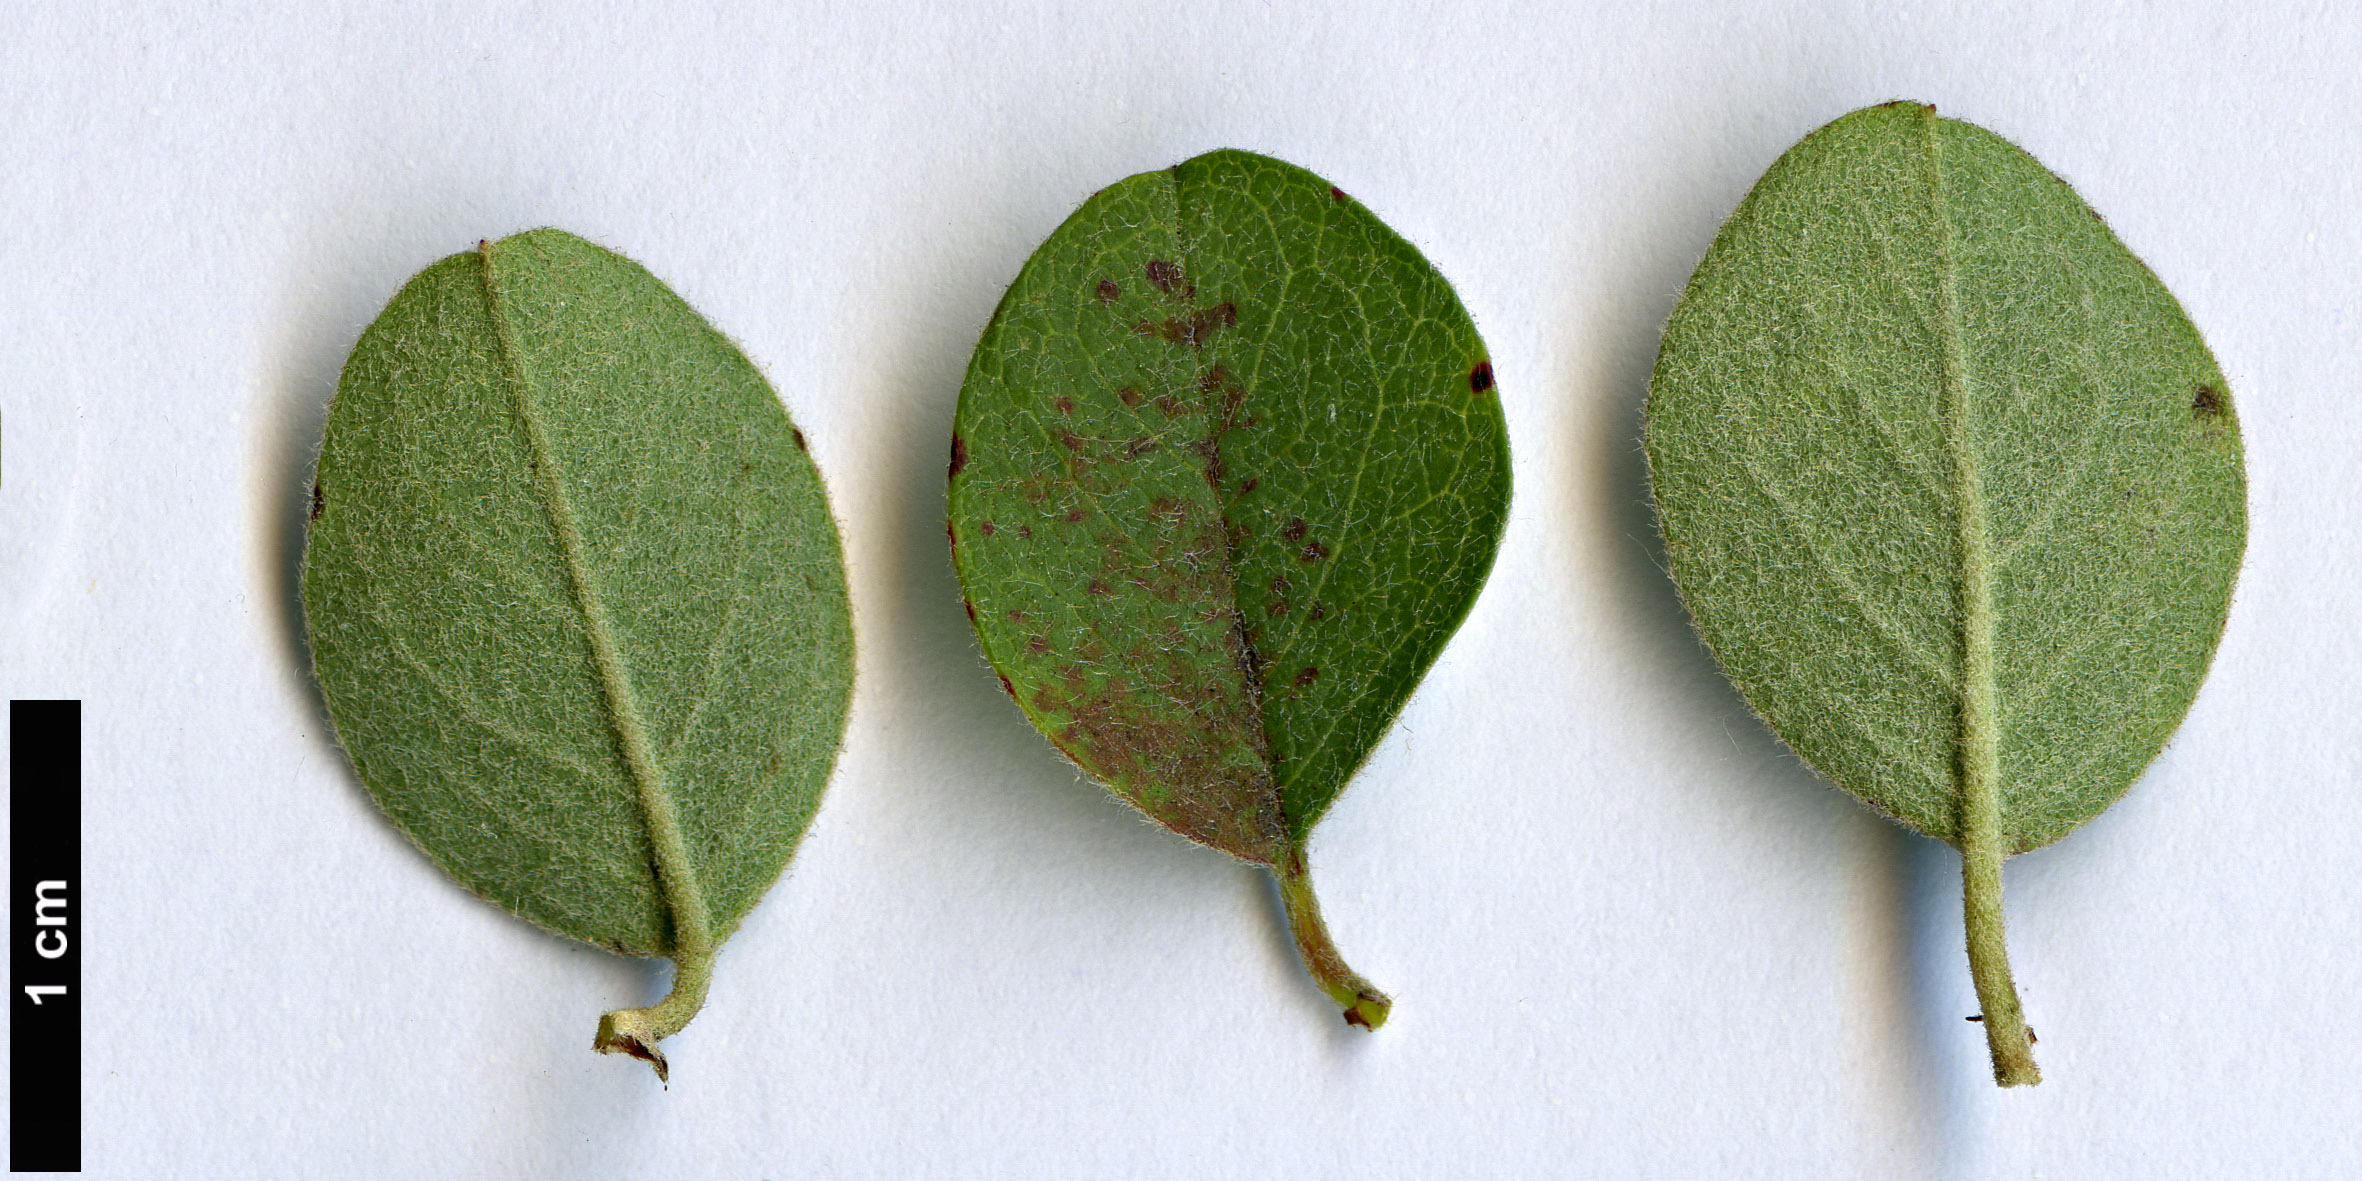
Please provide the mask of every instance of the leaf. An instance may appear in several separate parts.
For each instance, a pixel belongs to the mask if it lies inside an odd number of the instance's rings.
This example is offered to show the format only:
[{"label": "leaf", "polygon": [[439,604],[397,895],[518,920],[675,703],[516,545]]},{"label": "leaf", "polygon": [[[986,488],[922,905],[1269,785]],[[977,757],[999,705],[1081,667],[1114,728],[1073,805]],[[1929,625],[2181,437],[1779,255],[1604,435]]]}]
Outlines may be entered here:
[{"label": "leaf", "polygon": [[1027,262],[980,341],[962,391],[952,445],[949,506],[954,560],[982,649],[1025,714],[1059,749],[1118,796],[1178,833],[1275,872],[1308,967],[1355,1024],[1381,1024],[1391,1002],[1344,966],[1320,921],[1305,867],[1305,842],[1466,613],[1492,562],[1508,507],[1509,467],[1504,426],[1483,344],[1450,287],[1413,248],[1339,190],[1298,167],[1224,150],[1114,184],[1088,200]]},{"label": "leaf", "polygon": [[2244,481],[2239,430],[2222,373],[2172,296],[2064,183],[2002,138],[1914,103],[1860,110],[1810,135],[1775,163],[1728,222],[1694,275],[1666,331],[1648,406],[1647,450],[1672,572],[1706,642],[1745,697],[1811,766],[1881,811],[1963,851],[1971,961],[1999,1082],[2038,1082],[2002,939],[2001,859],[2057,840],[2113,804],[2158,752],[2188,709],[2220,636],[2245,539]]},{"label": "leaf", "polygon": [[445,259],[412,279],[356,344],[329,414],[312,502],[303,591],[315,666],[340,739],[376,802],[432,859],[468,889],[545,928],[626,954],[674,959],[674,992],[656,1007],[608,1014],[595,1044],[667,1066],[655,1042],[684,1026],[702,1004],[714,953],[782,870],[817,807],[839,744],[852,682],[852,636],[839,541],[817,470],[771,388],[729,341],[639,265],[559,230],[536,230]]}]

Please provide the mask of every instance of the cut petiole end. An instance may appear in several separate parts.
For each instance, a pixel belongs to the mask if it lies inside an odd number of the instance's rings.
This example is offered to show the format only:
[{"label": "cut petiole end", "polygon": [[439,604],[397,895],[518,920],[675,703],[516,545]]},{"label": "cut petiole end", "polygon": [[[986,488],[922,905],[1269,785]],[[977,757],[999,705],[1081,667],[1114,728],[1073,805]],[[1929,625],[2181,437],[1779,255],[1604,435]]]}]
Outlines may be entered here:
[{"label": "cut petiole end", "polygon": [[1342,1010],[1346,1024],[1373,1031],[1384,1025],[1391,1012],[1392,1000],[1346,965],[1335,947],[1324,924],[1309,879],[1304,850],[1300,844],[1292,845],[1271,869],[1280,889],[1300,956],[1314,981]]},{"label": "cut petiole end", "polygon": [[653,1032],[650,1016],[655,1010],[646,1008],[614,1011],[604,1015],[600,1021],[594,1047],[601,1053],[625,1053],[649,1063],[661,1081],[669,1081],[668,1063],[657,1042],[659,1036]]},{"label": "cut petiole end", "polygon": [[2014,1045],[2006,1045],[1992,1040],[1993,1034],[1988,1035],[1996,1082],[2002,1087],[2029,1086],[2041,1083],[2041,1074],[2031,1055],[2030,1046],[2021,1041]]},{"label": "cut petiole end", "polygon": [[602,1016],[593,1047],[601,1053],[623,1053],[650,1063],[660,1081],[669,1082],[668,1063],[657,1042],[682,1030],[700,1011],[711,981],[712,955],[710,950],[701,954],[683,953],[676,960],[676,972],[671,992],[655,1006],[613,1011]]},{"label": "cut petiole end", "polygon": [[1374,1030],[1383,1026],[1391,1011],[1391,1000],[1382,993],[1370,988],[1363,982],[1358,989],[1350,990],[1330,988],[1325,981],[1324,986],[1343,1009],[1343,1020],[1348,1024],[1367,1030]]}]

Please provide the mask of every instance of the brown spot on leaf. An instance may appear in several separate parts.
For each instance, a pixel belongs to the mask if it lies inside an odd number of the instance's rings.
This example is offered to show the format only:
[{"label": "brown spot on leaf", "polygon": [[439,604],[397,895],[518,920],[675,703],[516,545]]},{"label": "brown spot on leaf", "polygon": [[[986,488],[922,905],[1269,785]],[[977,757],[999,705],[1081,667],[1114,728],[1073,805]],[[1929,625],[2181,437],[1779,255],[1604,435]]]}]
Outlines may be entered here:
[{"label": "brown spot on leaf", "polygon": [[1322,620],[1327,614],[1327,609],[1325,603],[1316,601],[1308,612],[1308,618],[1313,621]]},{"label": "brown spot on leaf", "polygon": [[1301,517],[1292,518],[1282,529],[1282,538],[1291,543],[1300,540],[1305,537],[1308,531],[1308,525]]},{"label": "brown spot on leaf", "polygon": [[1024,614],[1021,610],[1013,609],[1009,609],[1006,613],[1008,619],[1013,622],[1024,622],[1025,618]]},{"label": "brown spot on leaf", "polygon": [[1086,593],[1095,596],[1106,596],[1112,594],[1112,589],[1105,581],[1094,579],[1086,586]]},{"label": "brown spot on leaf", "polygon": [[1004,691],[1012,701],[1018,700],[1018,696],[1011,681],[1005,674],[998,674],[998,680]]},{"label": "brown spot on leaf", "polygon": [[972,627],[977,626],[977,618],[975,610],[972,603],[963,596],[962,603]]},{"label": "brown spot on leaf", "polygon": [[1224,388],[1236,382],[1233,374],[1224,366],[1217,363],[1202,376],[1199,383],[1201,391],[1210,393]]},{"label": "brown spot on leaf", "polygon": [[956,431],[952,437],[948,477],[956,478],[967,464],[967,454],[963,438]]},{"label": "brown spot on leaf", "polygon": [[791,428],[791,435],[796,446],[802,451],[809,451],[807,440],[800,428]]},{"label": "brown spot on leaf", "polygon": [[1495,383],[1493,369],[1488,359],[1477,363],[1471,370],[1469,376],[1469,383],[1472,393],[1483,393],[1492,389]]},{"label": "brown spot on leaf", "polygon": [[1204,476],[1208,484],[1218,489],[1225,469],[1223,460],[1217,440],[1212,439],[1195,440],[1188,444],[1189,448],[1199,454],[1205,462]]},{"label": "brown spot on leaf", "polygon": [[1328,189],[1333,201],[1341,202],[1347,199],[1347,195],[1338,187],[1333,185]]},{"label": "brown spot on leaf", "polygon": [[1049,650],[1049,645],[1045,637],[1039,636],[1031,636],[1028,641],[1028,651],[1036,655],[1046,654]]},{"label": "brown spot on leaf", "polygon": [[1188,318],[1189,326],[1189,336],[1187,342],[1193,345],[1199,344],[1217,328],[1225,328],[1235,326],[1237,322],[1237,310],[1234,303],[1227,301],[1218,305],[1192,312]]},{"label": "brown spot on leaf", "polygon": [[1259,485],[1259,477],[1249,477],[1239,486],[1238,493],[1242,496],[1253,492]]},{"label": "brown spot on leaf", "polygon": [[1315,562],[1329,557],[1332,550],[1316,540],[1307,542],[1300,552],[1300,560],[1304,562]]},{"label": "brown spot on leaf", "polygon": [[957,549],[958,540],[953,522],[947,516],[945,528],[947,540],[951,547]]},{"label": "brown spot on leaf", "polygon": [[1059,441],[1068,451],[1079,452],[1084,448],[1084,439],[1070,431],[1062,429],[1059,432]]},{"label": "brown spot on leaf", "polygon": [[1168,417],[1179,417],[1187,413],[1187,407],[1175,397],[1168,394],[1159,396],[1156,400],[1156,405],[1159,410]]},{"label": "brown spot on leaf", "polygon": [[1283,599],[1274,599],[1266,608],[1267,616],[1275,619],[1284,615],[1289,609],[1288,603]]},{"label": "brown spot on leaf", "polygon": [[1152,437],[1143,437],[1132,440],[1122,452],[1122,457],[1127,460],[1133,459],[1154,449],[1157,441]]},{"label": "brown spot on leaf", "polygon": [[1177,263],[1161,260],[1152,260],[1146,264],[1145,273],[1148,281],[1161,292],[1171,294],[1179,288],[1184,280],[1182,269]]},{"label": "brown spot on leaf", "polygon": [[1270,584],[1270,593],[1276,596],[1283,596],[1290,592],[1291,585],[1286,577],[1284,575],[1274,577]]},{"label": "brown spot on leaf", "polygon": [[1032,532],[1029,526],[1025,525],[1020,525],[1017,531],[1020,539],[1029,540],[1032,538]]},{"label": "brown spot on leaf", "polygon": [[1136,386],[1127,385],[1119,389],[1117,396],[1124,405],[1131,407],[1137,407],[1145,398]]},{"label": "brown spot on leaf", "polygon": [[1238,322],[1235,303],[1225,302],[1213,307],[1194,310],[1185,315],[1154,322],[1143,319],[1133,325],[1132,331],[1138,335],[1155,336],[1168,342],[1200,348],[1217,330],[1233,326]]},{"label": "brown spot on leaf", "polygon": [[1054,405],[1059,414],[1063,416],[1070,416],[1074,413],[1075,405],[1071,397],[1061,396],[1055,400]]},{"label": "brown spot on leaf", "polygon": [[1294,678],[1293,683],[1296,688],[1302,688],[1308,686],[1319,678],[1319,668],[1311,666],[1306,666],[1298,672]]},{"label": "brown spot on leaf", "polygon": [[1111,279],[1100,279],[1097,284],[1095,290],[1096,297],[1104,304],[1114,302],[1120,295],[1120,287]]},{"label": "brown spot on leaf", "polygon": [[986,536],[993,536],[996,532],[996,526],[990,520],[979,524],[979,531]]},{"label": "brown spot on leaf", "polygon": [[2219,416],[2222,411],[2222,392],[2218,386],[2210,383],[2199,385],[2193,392],[2191,400],[2191,410],[2194,415],[2205,417]]},{"label": "brown spot on leaf", "polygon": [[1076,508],[1068,511],[1063,518],[1066,523],[1072,524],[1081,522],[1085,516],[1085,510],[1081,508]]},{"label": "brown spot on leaf", "polygon": [[323,490],[321,485],[316,479],[312,487],[308,520],[314,522],[318,520],[324,510],[325,503]]}]

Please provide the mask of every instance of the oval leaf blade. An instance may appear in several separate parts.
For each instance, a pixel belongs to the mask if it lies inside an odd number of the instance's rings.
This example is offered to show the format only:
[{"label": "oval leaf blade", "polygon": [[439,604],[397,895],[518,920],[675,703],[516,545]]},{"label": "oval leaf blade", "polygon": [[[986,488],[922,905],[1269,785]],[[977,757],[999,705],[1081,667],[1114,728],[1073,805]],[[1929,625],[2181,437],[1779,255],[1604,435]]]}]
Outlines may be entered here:
[{"label": "oval leaf blade", "polygon": [[2037,1082],[2001,943],[2000,859],[2057,840],[2113,804],[2154,757],[2187,711],[2219,640],[2245,539],[2244,479],[2239,431],[2224,377],[2177,302],[2071,189],[2021,150],[1986,131],[1904,102],[1853,113],[1810,135],[1773,165],[1718,236],[1667,328],[1650,395],[1647,432],[1651,475],[1674,577],[1704,639],[1745,697],[1810,765],[1881,811],[1964,851],[1973,965],[2001,1082]]},{"label": "oval leaf blade", "polygon": [[1448,283],[1406,242],[1340,191],[1305,170],[1245,152],[1221,151],[1119,182],[1089,199],[1026,263],[978,345],[961,395],[952,447],[950,510],[954,559],[983,650],[1026,715],[1068,756],[1117,795],[1183,835],[1275,870],[1309,965],[1354,1021],[1383,1021],[1384,999],[1342,966],[1320,925],[1303,866],[1304,843],[1464,616],[1494,559],[1510,492],[1506,433],[1483,344]]},{"label": "oval leaf blade", "polygon": [[339,737],[366,787],[401,829],[463,886],[539,925],[622,953],[675,959],[675,993],[655,1009],[611,1013],[598,1046],[664,1062],[654,1043],[695,1015],[714,951],[778,876],[816,810],[839,744],[852,685],[852,638],[840,547],[819,474],[775,394],[734,345],[639,265],[559,230],[536,230],[443,260],[411,280],[356,344],[329,414],[312,502],[303,591],[314,664]]}]

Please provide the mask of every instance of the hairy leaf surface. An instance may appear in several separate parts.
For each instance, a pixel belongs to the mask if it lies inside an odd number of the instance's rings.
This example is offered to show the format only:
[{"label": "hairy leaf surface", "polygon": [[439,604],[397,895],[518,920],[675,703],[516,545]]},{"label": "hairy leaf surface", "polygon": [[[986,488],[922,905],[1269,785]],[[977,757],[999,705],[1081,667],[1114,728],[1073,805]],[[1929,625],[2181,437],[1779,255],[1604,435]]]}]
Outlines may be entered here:
[{"label": "hairy leaf surface", "polygon": [[1907,102],[1859,111],[1813,133],[1780,159],[1746,198],[1695,273],[1665,334],[1648,407],[1648,456],[1673,573],[1707,643],[1747,699],[1812,766],[1880,810],[1971,853],[1991,841],[1998,954],[1998,857],[2056,841],[2112,804],[2155,756],[2188,709],[2220,636],[2245,539],[2240,431],[2222,373],[2173,297],[2068,187],[2022,151],[1988,132]]},{"label": "hairy leaf surface", "polygon": [[774,393],[733,345],[638,264],[560,231],[537,230],[446,259],[413,278],[358,342],[331,407],[313,495],[303,590],[315,665],[340,738],[367,788],[401,829],[465,887],[546,928],[628,954],[706,961],[782,870],[818,804],[838,747],[852,683],[852,637],[839,542],[817,471]]},{"label": "hairy leaf surface", "polygon": [[1027,716],[1066,754],[1115,793],[1180,834],[1285,872],[1460,621],[1490,568],[1506,512],[1510,478],[1505,432],[1483,343],[1449,286],[1415,250],[1344,193],[1306,171],[1264,157],[1228,150],[1121,181],[1090,198],[1027,262],[978,345],[961,395],[952,447],[950,513],[955,562],[983,650]]}]

